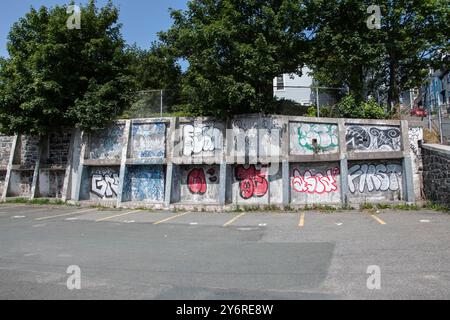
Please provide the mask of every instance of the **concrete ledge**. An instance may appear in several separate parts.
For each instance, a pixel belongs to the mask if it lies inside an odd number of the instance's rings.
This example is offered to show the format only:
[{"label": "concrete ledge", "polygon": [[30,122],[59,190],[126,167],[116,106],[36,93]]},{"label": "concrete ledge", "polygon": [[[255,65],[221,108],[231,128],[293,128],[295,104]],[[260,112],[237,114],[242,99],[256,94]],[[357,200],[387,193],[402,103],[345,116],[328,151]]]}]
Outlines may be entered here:
[{"label": "concrete ledge", "polygon": [[121,161],[119,160],[94,160],[86,159],[83,161],[83,165],[88,166],[96,167],[113,166],[119,166],[121,165]]},{"label": "concrete ledge", "polygon": [[293,163],[297,163],[308,162],[306,163],[315,162],[333,162],[340,161],[342,156],[338,153],[334,153],[332,154],[326,154],[306,155],[290,155],[289,158],[289,162]]},{"label": "concrete ledge", "polygon": [[403,152],[399,151],[397,152],[348,152],[348,159],[349,161],[358,160],[380,160],[397,159],[401,159],[404,157]]},{"label": "concrete ledge", "polygon": [[126,161],[126,165],[130,166],[133,165],[163,165],[167,164],[167,160],[166,159],[156,158],[152,158],[154,159],[148,158],[150,159],[127,159]]},{"label": "concrete ledge", "polygon": [[450,156],[450,146],[443,145],[437,144],[424,144],[423,143],[422,148],[433,151],[441,153],[445,155]]}]

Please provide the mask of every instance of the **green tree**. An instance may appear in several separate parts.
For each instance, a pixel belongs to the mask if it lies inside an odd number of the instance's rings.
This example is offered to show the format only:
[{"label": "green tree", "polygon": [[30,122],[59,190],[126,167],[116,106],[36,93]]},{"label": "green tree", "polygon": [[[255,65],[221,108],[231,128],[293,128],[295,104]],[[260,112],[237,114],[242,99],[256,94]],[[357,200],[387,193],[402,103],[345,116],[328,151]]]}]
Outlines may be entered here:
[{"label": "green tree", "polygon": [[173,91],[179,91],[182,73],[181,69],[174,56],[167,47],[157,43],[152,43],[150,50],[144,50],[134,46],[130,47],[127,52],[131,57],[131,68],[136,90],[159,89],[165,89]]},{"label": "green tree", "polygon": [[81,7],[81,29],[69,29],[66,23],[69,17],[64,6],[57,6],[50,8],[42,7],[38,10],[33,8],[26,15],[13,25],[8,37],[8,51],[10,57],[1,61],[0,70],[0,131],[5,134],[25,133],[32,134],[42,134],[54,128],[66,126],[75,126],[85,129],[99,128],[119,114],[126,104],[131,82],[128,57],[124,52],[125,44],[120,33],[120,27],[117,23],[119,13],[117,8],[110,2],[102,8],[97,8],[94,0],[92,0],[85,6]]},{"label": "green tree", "polygon": [[[362,100],[370,93],[386,88],[388,105],[398,104],[401,90],[408,89],[420,85],[428,68],[440,61],[442,53],[448,51],[450,28],[450,8],[448,0],[382,0],[374,2],[370,0],[344,0],[340,1],[308,0],[305,5],[308,9],[308,19],[311,23],[311,50],[308,58],[316,78],[330,85],[346,85],[357,100]],[[367,22],[369,16],[367,8],[375,3],[381,7],[381,29],[368,29]]]},{"label": "green tree", "polygon": [[182,79],[182,95],[185,102],[184,110],[197,115],[209,115],[223,117],[231,114],[268,111],[273,101],[273,78],[280,74],[300,72],[304,62],[303,55],[308,48],[305,33],[302,0],[192,0],[188,2],[188,9],[184,11],[172,11],[173,25],[168,31],[160,34],[161,41],[172,51],[176,58],[186,60],[189,66]]}]

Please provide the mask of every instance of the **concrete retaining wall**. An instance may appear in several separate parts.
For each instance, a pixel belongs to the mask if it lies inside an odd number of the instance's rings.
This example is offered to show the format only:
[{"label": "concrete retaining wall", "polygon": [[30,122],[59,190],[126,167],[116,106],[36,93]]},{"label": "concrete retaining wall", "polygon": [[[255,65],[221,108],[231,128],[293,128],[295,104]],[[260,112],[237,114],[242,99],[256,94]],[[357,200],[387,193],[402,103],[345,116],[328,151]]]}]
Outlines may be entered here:
[{"label": "concrete retaining wall", "polygon": [[407,121],[358,120],[250,115],[219,121],[209,118],[177,118],[139,119],[118,121],[105,129],[90,133],[74,130],[50,135],[39,140],[31,137],[0,137],[0,160],[3,164],[0,179],[3,198],[22,196],[31,197],[50,197],[77,202],[126,207],[177,208],[233,208],[237,206],[279,206],[348,205],[369,202],[415,202],[420,196],[421,157],[418,145],[424,134],[420,127],[409,128]]},{"label": "concrete retaining wall", "polygon": [[450,208],[450,146],[438,145],[422,145],[423,161],[423,168],[424,190],[427,199],[439,204],[444,205]]}]

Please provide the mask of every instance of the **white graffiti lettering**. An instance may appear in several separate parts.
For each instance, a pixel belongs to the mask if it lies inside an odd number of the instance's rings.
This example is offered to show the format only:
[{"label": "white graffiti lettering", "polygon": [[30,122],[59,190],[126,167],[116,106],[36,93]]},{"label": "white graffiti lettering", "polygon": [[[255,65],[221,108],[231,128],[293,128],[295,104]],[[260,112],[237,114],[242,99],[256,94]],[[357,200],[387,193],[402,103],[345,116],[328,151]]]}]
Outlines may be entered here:
[{"label": "white graffiti lettering", "polygon": [[208,126],[200,127],[195,127],[192,125],[185,125],[183,129],[183,137],[184,141],[183,150],[183,155],[188,157],[194,155],[199,154],[203,152],[210,152],[214,151],[219,148],[219,144],[221,140],[221,131],[216,128]]},{"label": "white graffiti lettering", "polygon": [[389,165],[381,164],[376,165],[374,164],[362,164],[360,165],[355,165],[350,168],[348,174],[348,179],[349,189],[351,193],[359,192],[362,193],[366,190],[369,192],[380,191],[396,191],[400,190],[401,183],[400,179],[402,175],[402,169],[401,165],[395,164],[387,164]]},{"label": "white graffiti lettering", "polygon": [[119,181],[119,175],[114,173],[96,173],[92,175],[91,192],[95,194],[99,197],[103,199],[104,198],[113,198],[118,195]]}]

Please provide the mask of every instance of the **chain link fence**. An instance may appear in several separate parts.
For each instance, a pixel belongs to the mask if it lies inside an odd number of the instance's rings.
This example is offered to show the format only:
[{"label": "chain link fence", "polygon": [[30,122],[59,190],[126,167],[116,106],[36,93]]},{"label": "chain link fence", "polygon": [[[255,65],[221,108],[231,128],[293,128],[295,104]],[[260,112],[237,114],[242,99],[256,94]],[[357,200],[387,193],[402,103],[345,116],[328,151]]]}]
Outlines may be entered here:
[{"label": "chain link fence", "polygon": [[136,92],[130,97],[131,99],[130,106],[125,110],[121,116],[121,118],[125,118],[129,119],[134,118],[139,118],[162,117],[172,112],[174,107],[176,98],[171,90],[145,90]]}]

